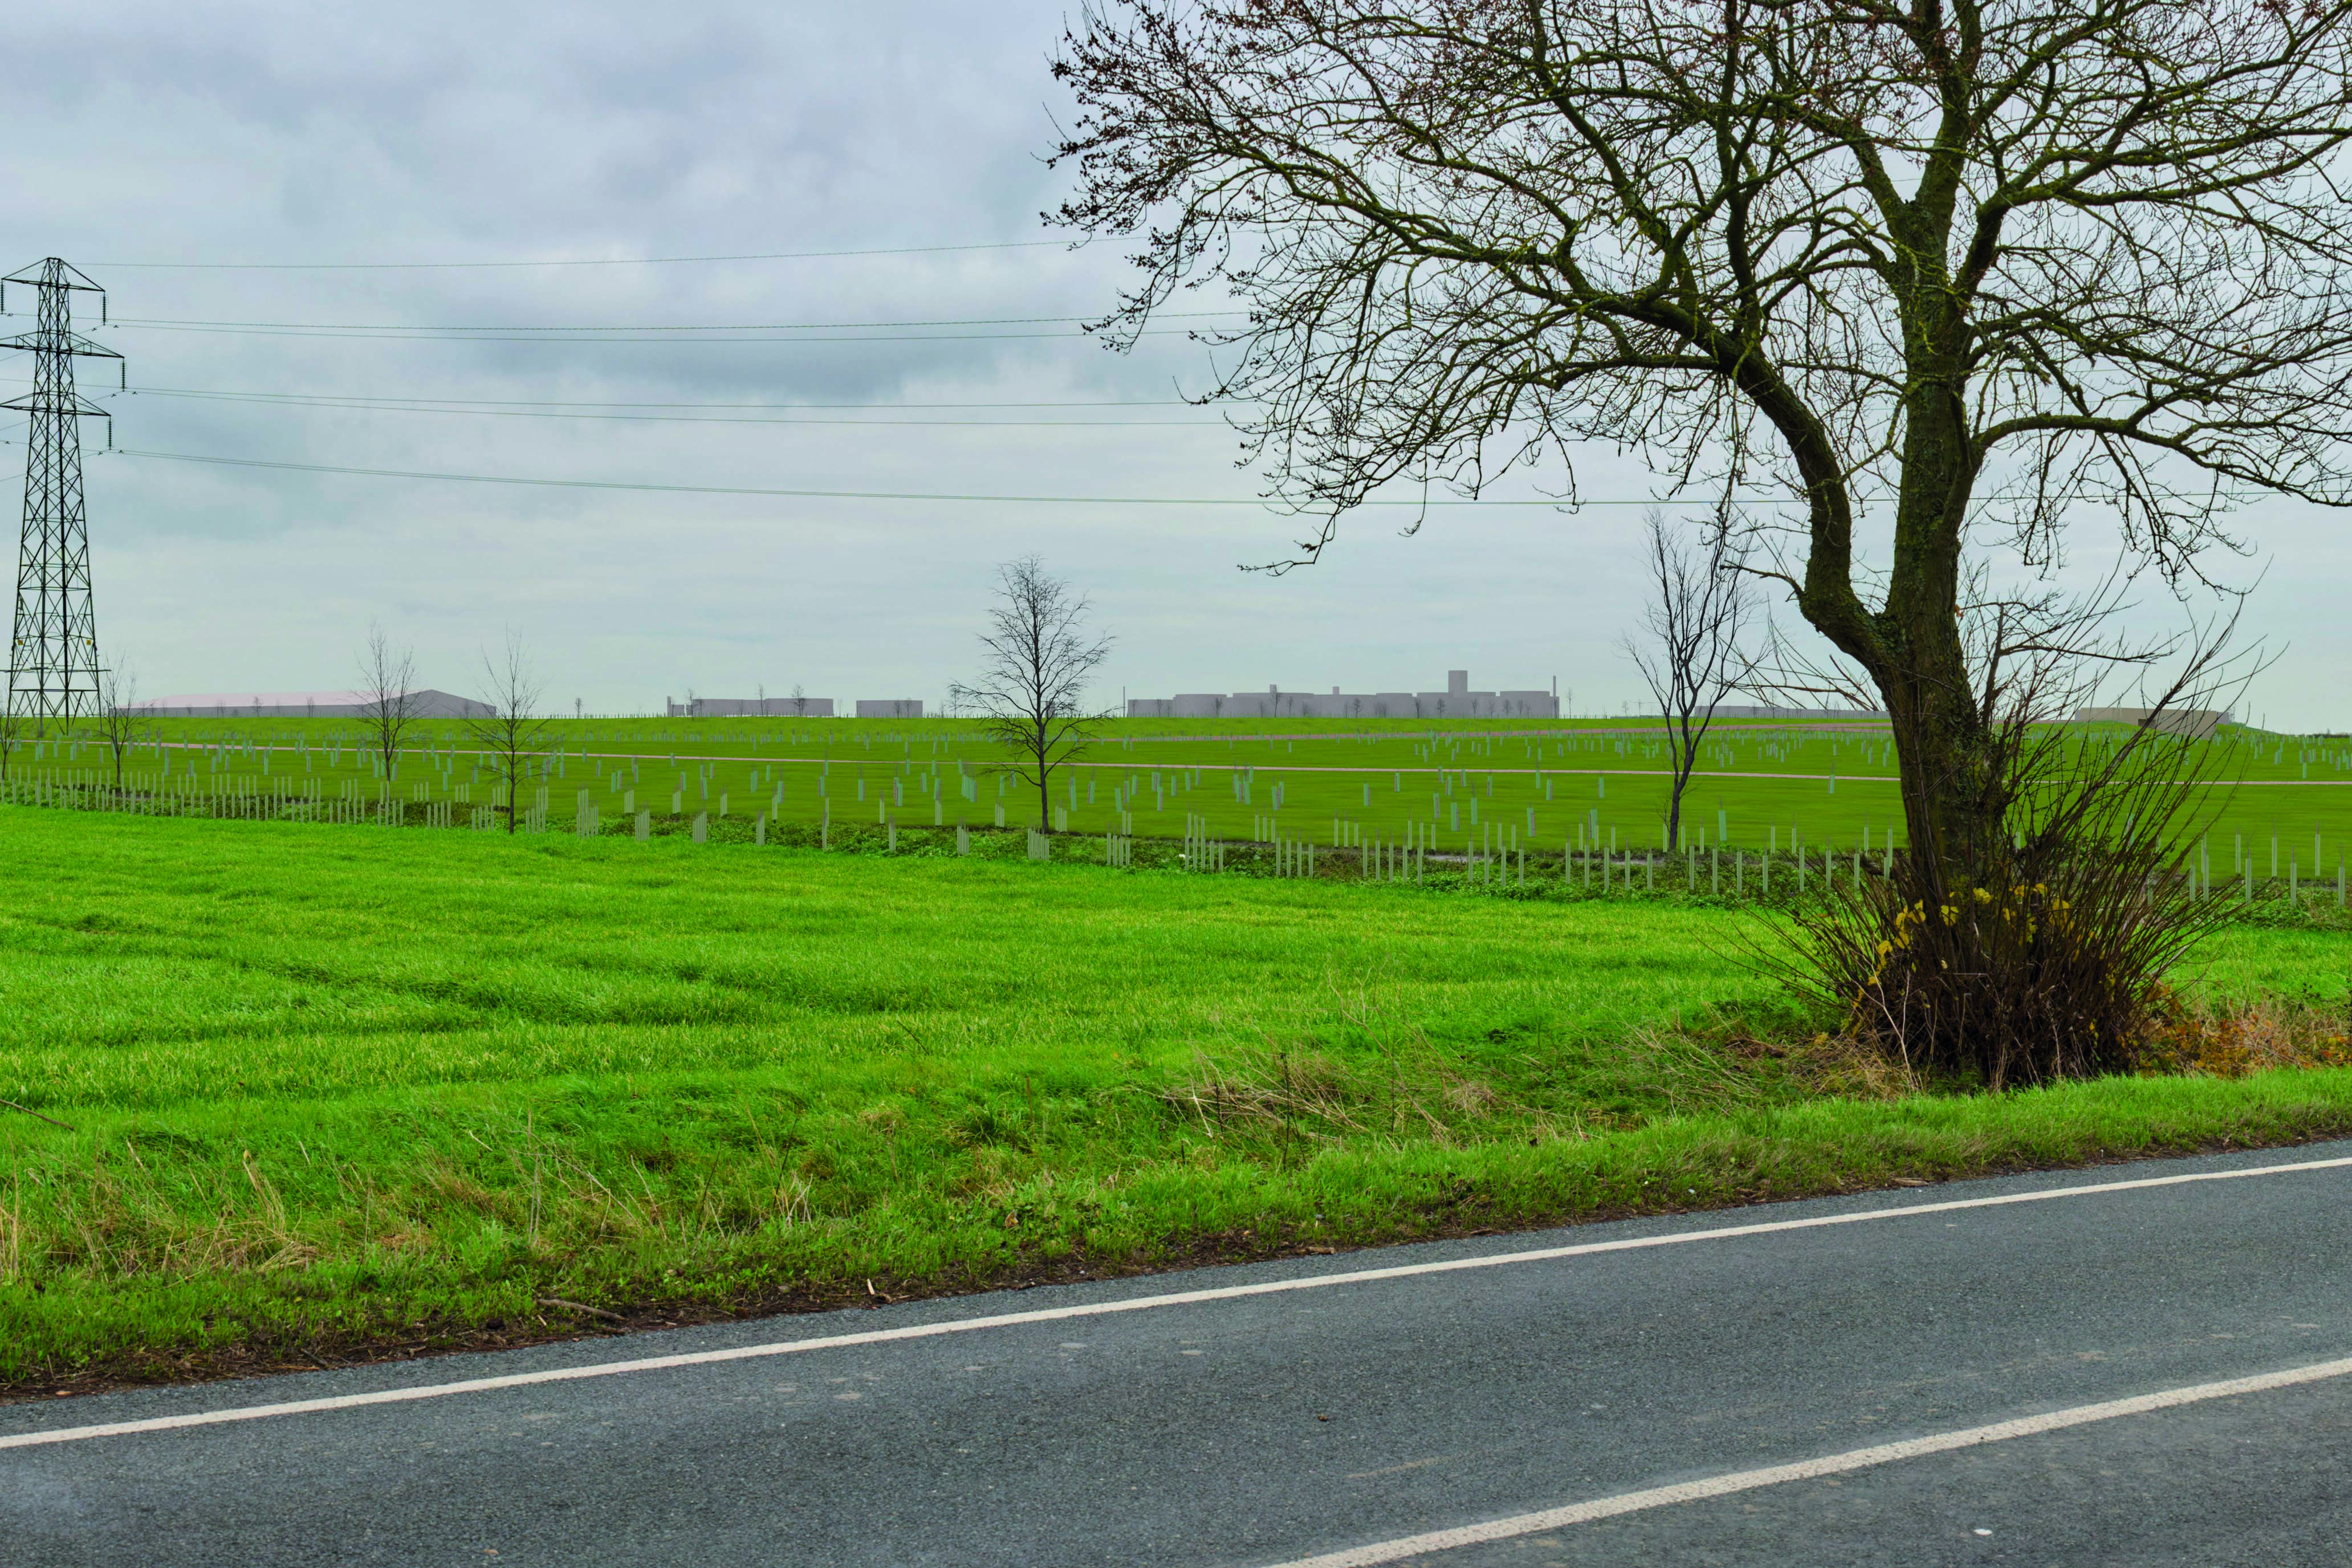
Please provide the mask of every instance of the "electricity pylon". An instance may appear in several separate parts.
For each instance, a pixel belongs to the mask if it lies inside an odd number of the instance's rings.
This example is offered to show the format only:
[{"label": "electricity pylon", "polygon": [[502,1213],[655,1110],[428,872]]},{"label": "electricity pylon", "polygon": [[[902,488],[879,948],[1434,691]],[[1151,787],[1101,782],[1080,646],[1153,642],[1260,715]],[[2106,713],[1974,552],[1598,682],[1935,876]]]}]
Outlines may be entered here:
[{"label": "electricity pylon", "polygon": [[104,319],[104,290],[65,261],[52,256],[0,280],[0,311],[5,311],[5,284],[31,285],[38,295],[35,330],[0,340],[0,349],[27,350],[35,355],[33,390],[0,406],[28,413],[23,517],[13,636],[8,664],[7,714],[41,720],[69,720],[99,710],[100,673],[91,592],[79,419],[109,416],[109,412],[78,394],[72,363],[76,356],[121,360],[121,356],[71,330],[70,294],[77,289],[99,294]]}]

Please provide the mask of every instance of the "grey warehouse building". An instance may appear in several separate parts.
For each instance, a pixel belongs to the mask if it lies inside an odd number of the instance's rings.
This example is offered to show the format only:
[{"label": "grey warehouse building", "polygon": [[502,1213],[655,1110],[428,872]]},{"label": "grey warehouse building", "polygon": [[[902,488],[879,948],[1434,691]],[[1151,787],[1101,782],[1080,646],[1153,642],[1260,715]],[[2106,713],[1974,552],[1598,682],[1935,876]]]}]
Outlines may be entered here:
[{"label": "grey warehouse building", "polygon": [[[803,697],[731,698],[695,697],[683,704],[666,698],[667,716],[676,717],[765,716],[770,717],[834,717],[836,713],[835,698]],[[923,702],[919,699],[858,699],[854,706],[855,717],[917,719],[923,717]]]},{"label": "grey warehouse building", "polygon": [[1180,694],[1172,697],[1129,699],[1125,709],[1129,717],[1281,717],[1322,718],[1559,717],[1557,692],[1538,689],[1472,691],[1467,670],[1448,671],[1448,687],[1443,692],[1345,693],[1336,685],[1328,693],[1287,690],[1271,685],[1264,692],[1225,694]]},{"label": "grey warehouse building", "polygon": [[1811,709],[1780,706],[1741,706],[1723,704],[1711,710],[1715,719],[1801,720],[1819,723],[1836,722],[1885,721],[1888,716],[1885,710],[1822,707]]},{"label": "grey warehouse building", "polygon": [[666,697],[667,716],[713,717],[722,716],[835,717],[835,699],[830,697],[772,697],[737,699],[696,696],[684,705]]},{"label": "grey warehouse building", "polygon": [[[353,718],[362,716],[374,701],[370,694],[352,691],[184,694],[166,695],[130,705],[132,712],[158,717],[299,717]],[[491,705],[426,687],[406,693],[412,716],[429,718],[466,718],[492,716]]]}]

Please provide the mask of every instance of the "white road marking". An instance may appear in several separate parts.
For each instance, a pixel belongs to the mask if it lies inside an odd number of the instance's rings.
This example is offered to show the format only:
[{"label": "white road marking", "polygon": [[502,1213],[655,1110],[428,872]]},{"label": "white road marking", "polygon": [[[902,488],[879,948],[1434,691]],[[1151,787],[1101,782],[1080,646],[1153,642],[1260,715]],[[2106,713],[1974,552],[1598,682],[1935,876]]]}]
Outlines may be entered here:
[{"label": "white road marking", "polygon": [[551,1368],[538,1371],[0,1436],[0,1450],[278,1417],[859,1346],[1401,1279],[1596,1255],[2201,1183],[2352,1167],[2352,1155],[2328,1159],[2140,1178],[1560,1246],[1224,1286],[711,1350]]},{"label": "white road marking", "polygon": [[2168,1389],[1794,1462],[1622,1493],[1553,1509],[1414,1535],[1274,1564],[1268,1568],[1368,1568],[1466,1547],[1549,1531],[1590,1521],[1793,1482],[1848,1473],[1890,1463],[2203,1402],[2332,1379],[2352,1374],[2352,1357],[2277,1372]]}]

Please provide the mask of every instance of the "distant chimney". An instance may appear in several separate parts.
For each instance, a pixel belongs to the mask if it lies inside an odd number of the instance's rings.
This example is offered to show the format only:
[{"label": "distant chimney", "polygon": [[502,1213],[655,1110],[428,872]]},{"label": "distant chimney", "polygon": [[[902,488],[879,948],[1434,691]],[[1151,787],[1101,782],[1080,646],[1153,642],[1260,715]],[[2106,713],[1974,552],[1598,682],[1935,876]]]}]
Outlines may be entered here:
[{"label": "distant chimney", "polygon": [[1449,695],[1457,696],[1466,695],[1468,692],[1468,674],[1466,670],[1453,670],[1448,672],[1448,686]]}]

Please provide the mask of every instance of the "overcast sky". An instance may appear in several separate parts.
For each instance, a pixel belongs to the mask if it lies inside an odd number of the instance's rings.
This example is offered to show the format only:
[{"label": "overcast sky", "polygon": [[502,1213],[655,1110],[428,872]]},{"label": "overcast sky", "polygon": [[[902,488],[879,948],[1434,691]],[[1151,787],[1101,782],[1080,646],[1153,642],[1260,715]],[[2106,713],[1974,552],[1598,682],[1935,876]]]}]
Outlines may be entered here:
[{"label": "overcast sky", "polygon": [[[61,255],[103,283],[133,392],[108,402],[121,448],[278,464],[768,489],[1187,499],[1254,496],[1223,422],[1175,400],[1204,381],[1206,361],[1176,323],[1124,357],[1074,334],[1123,279],[1119,246],[1029,246],[1066,181],[1042,163],[1062,103],[1046,72],[1064,7],[1027,1],[730,5],[19,5],[0,68],[9,99],[5,266]],[[1235,570],[1281,554],[1297,526],[1255,507],[797,498],[528,487],[100,456],[105,432],[88,429],[90,533],[101,644],[136,666],[144,693],[341,687],[372,620],[415,646],[428,684],[469,690],[481,648],[513,629],[543,668],[551,706],[635,713],[687,693],[939,697],[970,668],[993,563],[1032,550],[1090,595],[1118,645],[1100,696],[1247,688],[1430,689],[1464,665],[1478,687],[1562,685],[1578,710],[1615,712],[1640,690],[1615,644],[1638,602],[1633,507],[1454,509],[1402,538],[1392,513],[1355,517],[1321,566],[1277,579]],[[2280,660],[2254,700],[2274,721],[2309,728],[2347,722],[2345,528],[2334,517],[2273,506],[2240,519],[2271,566],[2254,610]],[[285,264],[578,260],[930,246],[1003,246],[845,257],[614,266],[295,269]],[[1654,493],[1641,469],[1600,453],[1580,475],[1587,496],[1636,499]],[[488,332],[463,341],[366,329],[732,328],[711,332]],[[114,386],[113,366],[83,365],[92,396]],[[742,331],[778,323],[848,324],[828,332]],[[2075,559],[2095,568],[2105,549],[2094,527]],[[0,463],[21,469],[21,423]]]}]

